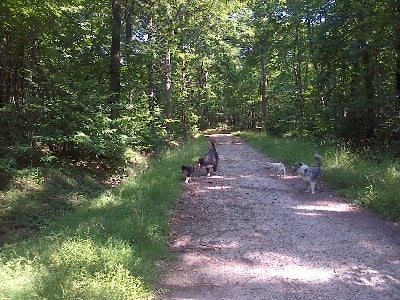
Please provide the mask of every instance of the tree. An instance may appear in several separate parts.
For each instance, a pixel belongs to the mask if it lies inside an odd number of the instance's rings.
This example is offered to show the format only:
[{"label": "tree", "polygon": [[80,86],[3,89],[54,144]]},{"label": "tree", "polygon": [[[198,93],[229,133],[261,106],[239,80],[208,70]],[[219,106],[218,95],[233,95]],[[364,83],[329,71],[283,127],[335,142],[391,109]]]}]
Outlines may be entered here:
[{"label": "tree", "polygon": [[121,32],[121,6],[119,0],[112,0],[112,36],[111,53],[110,82],[111,102],[110,100],[111,108],[111,119],[117,119],[120,113],[119,110],[120,103],[121,83],[120,65],[121,55],[120,56],[121,42],[120,38]]}]

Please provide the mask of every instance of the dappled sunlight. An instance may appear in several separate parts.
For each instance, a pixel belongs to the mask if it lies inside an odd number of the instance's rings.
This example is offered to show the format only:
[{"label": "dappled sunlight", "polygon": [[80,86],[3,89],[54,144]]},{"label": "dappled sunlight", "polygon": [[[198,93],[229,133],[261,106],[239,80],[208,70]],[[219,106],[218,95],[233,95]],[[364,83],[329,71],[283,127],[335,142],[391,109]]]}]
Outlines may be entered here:
[{"label": "dappled sunlight", "polygon": [[[329,268],[317,267],[305,265],[301,262],[293,262],[293,257],[287,257],[284,255],[274,254],[272,255],[278,259],[273,263],[267,260],[263,261],[256,261],[245,258],[234,260],[225,259],[218,257],[196,253],[186,254],[184,259],[187,264],[193,265],[197,265],[199,271],[214,275],[214,281],[224,281],[224,277],[228,277],[235,273],[235,277],[240,278],[245,282],[251,277],[253,281],[263,282],[280,281],[298,281],[306,283],[311,283],[318,284],[327,282],[336,276],[336,270]],[[216,261],[220,261],[218,265],[212,263]]]},{"label": "dappled sunlight", "polygon": [[375,289],[379,289],[383,290],[386,289],[388,284],[393,284],[400,285],[400,279],[388,274],[384,274],[378,270],[365,266],[359,265],[354,265],[350,267],[339,271],[341,272],[345,280],[357,285],[371,287]]},{"label": "dappled sunlight", "polygon": [[209,178],[214,179],[225,179],[224,176],[216,175],[212,175],[214,176],[210,176]]},{"label": "dappled sunlight", "polygon": [[307,211],[318,211],[339,212],[347,212],[352,211],[355,209],[345,203],[338,203],[334,202],[336,203],[326,203],[320,204],[316,203],[308,205],[299,205],[292,207],[293,209]]},{"label": "dappled sunlight", "polygon": [[281,270],[272,270],[269,272],[267,272],[269,276],[274,277],[279,277],[288,280],[293,280],[305,282],[312,282],[317,283],[324,282],[328,281],[334,277],[335,273],[333,269],[318,268],[306,266],[297,265],[293,264],[288,264],[290,265],[283,266]]},{"label": "dappled sunlight", "polygon": [[367,217],[359,222],[360,209],[347,202],[324,186],[313,195],[304,192],[306,184],[300,177],[287,174],[284,179],[275,178],[264,169],[265,158],[245,147],[227,144],[221,150],[225,155],[215,176],[203,177],[192,186],[187,184],[188,190],[184,202],[180,203],[180,217],[175,227],[178,233],[174,234],[173,249],[179,254],[179,261],[174,272],[163,281],[171,293],[166,299],[321,299],[330,298],[350,299],[354,298],[369,299],[395,295],[400,285],[397,273],[400,262],[396,263],[398,253],[395,249],[396,243],[386,246],[391,237],[386,235],[372,239],[374,226]]},{"label": "dappled sunlight", "polygon": [[309,216],[320,216],[324,215],[322,213],[310,212],[295,212],[296,215]]},{"label": "dappled sunlight", "polygon": [[[372,288],[378,290],[384,290],[390,284],[400,284],[400,279],[364,265],[350,265],[337,268],[322,266],[314,266],[306,262],[298,260],[293,257],[276,253],[272,253],[273,260],[259,258],[254,260],[248,258],[230,259],[216,255],[210,255],[211,252],[191,252],[183,255],[183,257],[186,267],[195,268],[197,274],[209,274],[208,278],[214,285],[218,286],[218,283],[228,282],[234,274],[236,284],[247,284],[250,278],[253,283],[268,284],[275,282],[293,282],[316,285],[337,283],[344,282],[349,282],[353,284]],[[236,247],[236,244],[219,245],[219,247],[226,248]],[[253,252],[252,256],[256,257],[260,255]]]},{"label": "dappled sunlight", "polygon": [[211,190],[221,190],[228,189],[232,189],[235,187],[229,186],[213,186],[211,187],[206,187],[206,189]]}]

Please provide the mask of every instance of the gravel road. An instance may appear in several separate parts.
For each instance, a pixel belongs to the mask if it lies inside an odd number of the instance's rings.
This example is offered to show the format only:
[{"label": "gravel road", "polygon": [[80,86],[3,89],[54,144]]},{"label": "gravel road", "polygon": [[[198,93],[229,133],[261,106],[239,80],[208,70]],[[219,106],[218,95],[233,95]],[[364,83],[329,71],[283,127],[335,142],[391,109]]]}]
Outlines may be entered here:
[{"label": "gravel road", "polygon": [[[393,224],[387,223],[365,210],[354,207],[324,187],[313,195],[305,193],[305,183],[290,174],[283,179],[271,177],[265,168],[265,162],[273,161],[240,139],[228,134],[217,134],[210,137],[217,141],[217,150],[220,156],[219,173],[207,179],[204,169],[195,181],[185,186],[185,195],[177,205],[172,222],[171,250],[177,254],[177,260],[163,267],[165,273],[159,285],[165,292],[159,299],[355,299],[400,299],[400,231]],[[309,164],[315,163],[311,152]]]}]

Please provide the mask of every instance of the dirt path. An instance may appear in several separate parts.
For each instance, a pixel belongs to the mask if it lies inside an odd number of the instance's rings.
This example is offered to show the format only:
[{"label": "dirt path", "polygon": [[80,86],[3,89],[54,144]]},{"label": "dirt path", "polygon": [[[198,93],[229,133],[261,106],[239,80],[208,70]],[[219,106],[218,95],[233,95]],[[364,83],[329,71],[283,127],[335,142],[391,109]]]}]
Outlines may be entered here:
[{"label": "dirt path", "polygon": [[[354,299],[400,299],[400,233],[394,226],[385,223],[370,213],[353,207],[323,188],[314,195],[306,194],[304,184],[299,178],[288,176],[284,179],[274,179],[266,173],[265,164],[269,159],[239,139],[228,135],[213,135],[217,141],[220,163],[218,175],[210,178],[203,176],[187,186],[186,194],[176,208],[176,214],[173,219],[173,234],[170,248],[178,254],[178,260],[162,281],[162,287],[170,291],[161,299]],[[310,165],[313,158],[310,152]]]}]

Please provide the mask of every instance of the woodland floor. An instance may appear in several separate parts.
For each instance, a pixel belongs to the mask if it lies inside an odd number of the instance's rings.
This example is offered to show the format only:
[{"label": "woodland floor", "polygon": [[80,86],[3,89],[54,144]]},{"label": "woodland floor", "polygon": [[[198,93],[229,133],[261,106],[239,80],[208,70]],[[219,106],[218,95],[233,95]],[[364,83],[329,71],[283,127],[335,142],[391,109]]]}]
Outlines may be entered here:
[{"label": "woodland floor", "polygon": [[[265,168],[265,162],[273,161],[238,138],[228,134],[218,134],[211,137],[216,140],[220,160],[218,174],[207,178],[204,170],[199,170],[195,181],[186,185],[185,195],[177,205],[172,222],[171,250],[177,254],[177,261],[161,264],[165,274],[161,280],[160,286],[165,292],[159,299],[354,299],[400,299],[400,231],[392,224],[386,223],[373,214],[353,206],[324,186],[313,195],[305,193],[305,184],[300,178],[291,176],[288,165],[285,179],[273,178]],[[310,153],[310,164],[314,163],[312,153]]]}]

